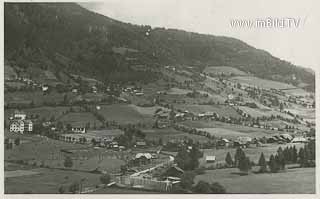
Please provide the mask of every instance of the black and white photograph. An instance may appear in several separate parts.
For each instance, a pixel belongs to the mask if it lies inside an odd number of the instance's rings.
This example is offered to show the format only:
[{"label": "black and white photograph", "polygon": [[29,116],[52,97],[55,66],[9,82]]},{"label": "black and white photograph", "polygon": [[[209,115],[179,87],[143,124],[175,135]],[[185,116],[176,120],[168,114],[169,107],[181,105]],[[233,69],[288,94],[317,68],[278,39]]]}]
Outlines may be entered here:
[{"label": "black and white photograph", "polygon": [[320,17],[318,1],[258,0],[107,0],[97,1],[62,2],[56,1],[2,1],[3,25],[3,69],[1,73],[3,94],[3,191],[6,196],[34,194],[105,194],[183,194],[317,194],[319,183],[316,179],[316,78],[320,60],[319,53]]}]

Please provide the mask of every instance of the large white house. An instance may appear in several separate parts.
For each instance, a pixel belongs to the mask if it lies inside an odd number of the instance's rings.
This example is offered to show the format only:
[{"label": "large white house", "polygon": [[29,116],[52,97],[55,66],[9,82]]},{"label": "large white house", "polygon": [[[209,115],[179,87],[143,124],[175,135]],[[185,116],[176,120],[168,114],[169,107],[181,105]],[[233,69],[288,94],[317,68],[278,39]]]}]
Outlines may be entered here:
[{"label": "large white house", "polygon": [[22,134],[28,132],[32,132],[33,130],[33,124],[31,120],[12,120],[10,124],[10,129],[9,127],[10,132],[16,133],[20,133]]}]

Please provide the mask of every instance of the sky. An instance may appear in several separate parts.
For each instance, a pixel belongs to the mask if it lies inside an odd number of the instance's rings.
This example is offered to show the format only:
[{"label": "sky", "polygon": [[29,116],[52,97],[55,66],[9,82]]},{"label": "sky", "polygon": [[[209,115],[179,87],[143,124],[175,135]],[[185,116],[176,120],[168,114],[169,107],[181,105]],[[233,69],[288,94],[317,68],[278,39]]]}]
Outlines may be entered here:
[{"label": "sky", "polygon": [[[305,0],[301,1],[283,0],[210,0],[109,0],[86,3],[80,3],[83,7],[109,17],[125,22],[142,25],[150,25],[154,27],[174,28],[188,31],[216,35],[233,37],[241,40],[256,48],[266,50],[275,56],[300,66],[316,69],[320,64],[319,48],[320,42],[320,13],[318,8],[320,8],[320,1],[316,0]],[[256,27],[248,28],[249,27],[236,28],[231,26],[231,20],[237,19],[242,20],[250,20],[254,22],[257,19],[264,20],[268,18],[274,20],[279,20],[284,19],[287,25],[290,17],[291,22],[291,26],[282,27],[278,26],[260,28]],[[295,19],[296,25],[293,23]]]}]

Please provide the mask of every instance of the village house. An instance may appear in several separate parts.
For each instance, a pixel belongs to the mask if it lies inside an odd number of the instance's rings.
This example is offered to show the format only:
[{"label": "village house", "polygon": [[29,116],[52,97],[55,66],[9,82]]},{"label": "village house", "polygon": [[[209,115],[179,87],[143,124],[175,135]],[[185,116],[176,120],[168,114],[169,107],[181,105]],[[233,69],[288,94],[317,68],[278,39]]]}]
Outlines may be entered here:
[{"label": "village house", "polygon": [[206,156],[205,159],[206,163],[214,163],[216,160],[216,156],[213,156],[209,155],[211,156]]},{"label": "village house", "polygon": [[72,127],[71,130],[73,133],[86,133],[86,128],[82,127]]}]

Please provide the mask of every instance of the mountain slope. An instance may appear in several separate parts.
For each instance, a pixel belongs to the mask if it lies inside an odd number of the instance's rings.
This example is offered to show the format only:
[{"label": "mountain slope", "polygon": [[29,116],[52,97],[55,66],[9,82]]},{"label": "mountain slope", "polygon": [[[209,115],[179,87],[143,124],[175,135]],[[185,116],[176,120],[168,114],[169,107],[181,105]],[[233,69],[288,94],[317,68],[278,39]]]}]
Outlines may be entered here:
[{"label": "mountain slope", "polygon": [[[112,19],[89,11],[74,3],[5,3],[5,59],[13,61],[21,68],[37,67],[53,71],[59,71],[63,70],[68,72],[85,74],[103,80],[107,79],[114,73],[132,73],[130,65],[135,64],[160,65],[168,64],[191,65],[199,66],[200,71],[207,65],[218,65],[233,66],[262,78],[277,80],[297,85],[302,82],[309,84],[309,88],[314,89],[314,75],[305,69],[298,67],[274,57],[265,51],[256,49],[239,40],[232,38],[199,34],[178,30],[158,28],[153,29],[149,26],[139,26],[120,22]],[[116,49],[126,49],[120,54]]]}]

